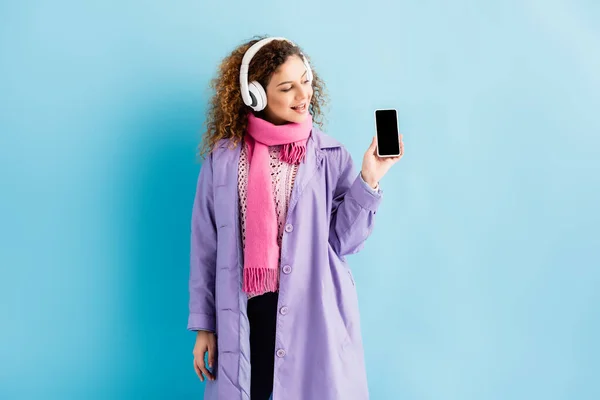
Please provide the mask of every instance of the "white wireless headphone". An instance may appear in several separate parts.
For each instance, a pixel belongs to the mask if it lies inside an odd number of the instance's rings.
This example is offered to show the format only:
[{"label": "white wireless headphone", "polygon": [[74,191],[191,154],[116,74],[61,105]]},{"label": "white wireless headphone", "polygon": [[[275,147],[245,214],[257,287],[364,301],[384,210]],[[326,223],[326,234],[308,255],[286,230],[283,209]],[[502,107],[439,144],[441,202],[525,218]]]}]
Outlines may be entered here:
[{"label": "white wireless headphone", "polygon": [[[252,58],[263,46],[274,40],[284,40],[293,45],[295,44],[291,41],[282,37],[271,37],[260,40],[249,48],[244,55],[241,65],[240,72],[240,86],[242,98],[245,105],[249,106],[255,111],[261,111],[267,106],[267,96],[265,90],[259,82],[255,81],[248,83],[248,75],[249,65]],[[311,69],[304,55],[301,52],[301,57],[307,71],[307,79],[312,82],[313,78]]]}]

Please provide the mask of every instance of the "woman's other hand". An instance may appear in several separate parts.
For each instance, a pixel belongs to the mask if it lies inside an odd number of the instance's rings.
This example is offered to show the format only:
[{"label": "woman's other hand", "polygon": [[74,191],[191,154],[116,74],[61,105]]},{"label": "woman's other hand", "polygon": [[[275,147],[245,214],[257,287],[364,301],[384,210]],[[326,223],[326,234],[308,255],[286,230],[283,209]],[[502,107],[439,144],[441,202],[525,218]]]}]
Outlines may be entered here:
[{"label": "woman's other hand", "polygon": [[[200,380],[204,383],[205,376],[210,380],[214,380],[215,378],[213,373],[208,369],[212,369],[215,363],[216,351],[217,343],[215,334],[213,332],[205,331],[198,331],[197,333],[195,345],[193,350],[194,362],[194,368]],[[208,368],[205,364],[205,355],[208,351]]]}]

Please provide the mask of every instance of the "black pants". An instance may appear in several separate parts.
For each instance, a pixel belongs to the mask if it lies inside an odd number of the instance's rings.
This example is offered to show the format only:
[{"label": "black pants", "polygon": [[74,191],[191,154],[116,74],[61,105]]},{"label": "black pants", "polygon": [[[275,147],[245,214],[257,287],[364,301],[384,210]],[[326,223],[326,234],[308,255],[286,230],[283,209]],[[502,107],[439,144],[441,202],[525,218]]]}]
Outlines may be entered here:
[{"label": "black pants", "polygon": [[250,353],[251,371],[251,400],[268,400],[273,390],[273,383],[275,348],[275,335],[276,329],[278,293],[269,292],[262,295],[250,298],[248,301],[247,312],[250,325]]}]

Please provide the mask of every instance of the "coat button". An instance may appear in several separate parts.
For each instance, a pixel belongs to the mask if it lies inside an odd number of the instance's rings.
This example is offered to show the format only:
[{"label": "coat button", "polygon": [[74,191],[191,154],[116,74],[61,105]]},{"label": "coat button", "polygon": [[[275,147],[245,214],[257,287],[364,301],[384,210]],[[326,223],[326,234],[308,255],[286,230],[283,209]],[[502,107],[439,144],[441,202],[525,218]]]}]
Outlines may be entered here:
[{"label": "coat button", "polygon": [[285,227],[285,231],[289,233],[293,231],[293,225],[291,224],[287,224]]},{"label": "coat button", "polygon": [[283,272],[286,274],[290,274],[292,270],[292,267],[289,265],[285,265],[283,268]]},{"label": "coat button", "polygon": [[279,358],[283,358],[286,354],[285,350],[281,349],[278,349],[276,353],[276,354]]},{"label": "coat button", "polygon": [[286,315],[288,313],[289,309],[287,306],[283,306],[282,308],[281,306],[280,312],[282,315]]}]

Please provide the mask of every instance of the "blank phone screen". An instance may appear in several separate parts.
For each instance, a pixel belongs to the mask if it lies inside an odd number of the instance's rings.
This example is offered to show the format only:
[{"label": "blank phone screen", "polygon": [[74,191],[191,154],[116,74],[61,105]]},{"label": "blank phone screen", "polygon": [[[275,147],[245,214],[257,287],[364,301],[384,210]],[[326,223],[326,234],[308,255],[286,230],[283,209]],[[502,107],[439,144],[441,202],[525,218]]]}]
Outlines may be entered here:
[{"label": "blank phone screen", "polygon": [[388,110],[376,110],[375,113],[378,148],[379,155],[399,155],[400,150],[397,114],[396,110],[392,109]]}]

